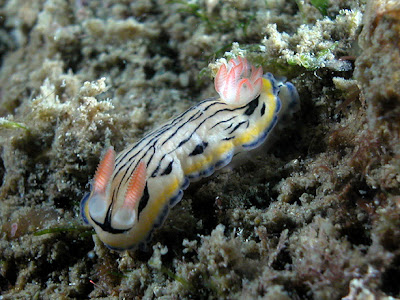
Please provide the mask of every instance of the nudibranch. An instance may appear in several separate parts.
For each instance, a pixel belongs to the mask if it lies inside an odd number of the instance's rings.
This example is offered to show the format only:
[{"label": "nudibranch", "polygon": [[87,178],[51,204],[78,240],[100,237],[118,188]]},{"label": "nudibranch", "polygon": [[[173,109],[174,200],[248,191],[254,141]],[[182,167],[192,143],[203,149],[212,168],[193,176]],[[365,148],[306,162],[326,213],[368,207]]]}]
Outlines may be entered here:
[{"label": "nudibranch", "polygon": [[270,73],[263,75],[262,67],[256,68],[249,64],[245,58],[239,57],[222,64],[215,78],[215,88],[220,97],[207,99],[199,103],[160,127],[147,134],[135,144],[129,146],[117,155],[111,146],[99,164],[92,183],[91,192],[84,196],[81,203],[81,212],[84,222],[93,226],[99,238],[110,248],[116,250],[130,249],[150,239],[153,231],[162,225],[170,209],[180,201],[189,183],[211,175],[214,171],[227,165],[235,154],[255,148],[264,141],[282,115],[299,104],[298,94],[294,86],[288,82],[280,82]]}]

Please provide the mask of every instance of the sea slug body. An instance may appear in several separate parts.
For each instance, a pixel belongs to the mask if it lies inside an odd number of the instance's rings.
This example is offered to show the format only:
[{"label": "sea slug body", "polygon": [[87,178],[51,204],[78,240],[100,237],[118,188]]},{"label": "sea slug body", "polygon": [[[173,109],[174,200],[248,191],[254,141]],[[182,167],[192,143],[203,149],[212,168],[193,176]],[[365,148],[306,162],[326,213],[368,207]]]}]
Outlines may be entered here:
[{"label": "sea slug body", "polygon": [[81,203],[81,213],[84,221],[93,226],[100,239],[110,248],[116,250],[131,249],[149,239],[153,231],[162,225],[170,209],[180,201],[188,183],[211,175],[214,171],[227,165],[235,154],[255,148],[264,141],[282,115],[299,104],[297,91],[291,83],[278,82],[272,74],[268,73],[263,76],[261,67],[257,68],[249,64],[245,58],[239,57],[221,66],[216,76],[215,87],[221,97],[207,99],[199,103],[155,130],[147,134],[135,144],[129,146],[117,155],[111,146],[99,165],[92,184],[91,192],[84,196]]}]

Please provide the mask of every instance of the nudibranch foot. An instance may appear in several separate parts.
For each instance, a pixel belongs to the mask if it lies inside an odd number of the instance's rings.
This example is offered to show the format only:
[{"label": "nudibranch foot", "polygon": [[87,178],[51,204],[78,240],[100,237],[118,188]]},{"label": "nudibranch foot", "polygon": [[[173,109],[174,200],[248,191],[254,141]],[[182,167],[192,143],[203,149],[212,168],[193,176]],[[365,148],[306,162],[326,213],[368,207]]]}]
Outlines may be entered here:
[{"label": "nudibranch foot", "polygon": [[234,154],[233,151],[228,153],[223,158],[216,162],[215,167],[216,171],[217,170],[221,169],[229,164],[232,160]]},{"label": "nudibranch foot", "polygon": [[89,221],[86,216],[87,214],[87,212],[85,212],[85,208],[87,207],[87,202],[89,199],[90,193],[86,192],[83,197],[80,204],[80,214],[85,224],[89,225]]},{"label": "nudibranch foot", "polygon": [[183,195],[183,191],[181,190],[179,190],[177,195],[176,195],[170,199],[169,207],[171,208],[173,207],[182,200]]},{"label": "nudibranch foot", "polygon": [[269,80],[273,86],[274,94],[280,97],[282,108],[279,115],[280,118],[286,114],[291,114],[297,112],[300,108],[300,103],[299,96],[297,90],[292,83],[286,81],[286,77],[274,77],[274,75],[270,73],[266,73],[266,74],[262,76]]},{"label": "nudibranch foot", "polygon": [[94,227],[99,237],[110,249],[119,250],[131,249],[144,244],[150,239],[154,230],[162,225],[166,218],[170,209],[178,203],[189,183],[211,175],[217,170],[227,165],[239,154],[257,147],[266,140],[276,124],[287,115],[294,112],[299,107],[299,98],[295,87],[283,79],[277,79],[270,73],[263,75],[261,67],[253,67],[245,58],[239,57],[221,65],[215,79],[215,87],[221,98],[207,98],[157,129],[150,132],[136,143],[117,154],[110,148],[101,161],[94,177],[91,192],[83,197],[81,204],[81,212],[84,222]]}]

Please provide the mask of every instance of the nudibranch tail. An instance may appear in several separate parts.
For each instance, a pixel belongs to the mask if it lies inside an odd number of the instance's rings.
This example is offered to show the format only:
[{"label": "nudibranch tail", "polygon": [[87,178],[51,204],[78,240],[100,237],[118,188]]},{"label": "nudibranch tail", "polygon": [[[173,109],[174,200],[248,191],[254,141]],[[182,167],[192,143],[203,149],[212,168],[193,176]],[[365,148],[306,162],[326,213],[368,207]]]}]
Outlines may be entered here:
[{"label": "nudibranch tail", "polygon": [[256,68],[248,63],[247,59],[240,57],[236,59],[231,59],[226,66],[226,64],[222,64],[215,77],[215,88],[224,102],[234,105],[241,105],[249,102],[254,99],[260,94],[262,86],[262,67]]},{"label": "nudibranch tail", "polygon": [[267,139],[271,131],[280,120],[284,121],[286,116],[294,112],[300,104],[295,86],[283,80],[278,80],[270,73],[263,75],[261,67],[257,68],[249,64],[245,58],[239,57],[221,65],[215,79],[215,87],[221,98],[207,98],[157,129],[150,132],[137,142],[116,155],[112,147],[107,152],[101,161],[95,175],[91,192],[83,197],[81,204],[83,220],[94,227],[99,238],[110,248],[116,250],[130,249],[147,241],[155,229],[162,225],[170,209],[181,200],[183,192],[189,183],[211,175],[215,171],[227,165],[236,155],[257,147]]}]

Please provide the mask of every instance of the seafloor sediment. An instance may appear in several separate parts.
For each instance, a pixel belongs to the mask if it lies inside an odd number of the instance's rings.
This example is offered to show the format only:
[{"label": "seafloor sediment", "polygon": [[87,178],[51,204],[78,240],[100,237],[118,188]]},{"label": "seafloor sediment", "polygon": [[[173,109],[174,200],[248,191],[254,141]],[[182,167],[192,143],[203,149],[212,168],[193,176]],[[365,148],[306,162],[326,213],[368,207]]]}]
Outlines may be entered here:
[{"label": "seafloor sediment", "polygon": [[[0,0],[0,281],[1,299],[144,298],[182,299],[189,298],[344,299],[387,299],[400,296],[400,152],[400,4],[394,0],[291,1],[213,0],[196,1],[176,0],[133,1],[111,0]],[[112,144],[118,152],[145,133],[204,98],[216,95],[212,81],[218,59],[240,55],[269,72],[286,77],[298,88],[302,108],[280,131],[269,145],[246,162],[191,185],[178,205],[174,207],[163,227],[155,233],[147,251],[115,252],[108,249],[80,219],[79,205],[104,150]]]}]

